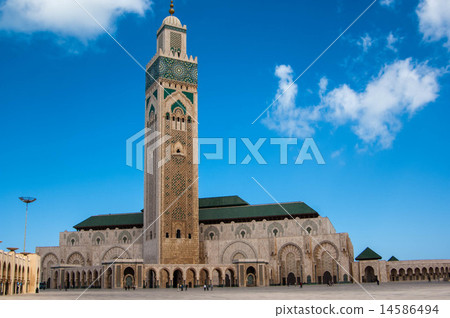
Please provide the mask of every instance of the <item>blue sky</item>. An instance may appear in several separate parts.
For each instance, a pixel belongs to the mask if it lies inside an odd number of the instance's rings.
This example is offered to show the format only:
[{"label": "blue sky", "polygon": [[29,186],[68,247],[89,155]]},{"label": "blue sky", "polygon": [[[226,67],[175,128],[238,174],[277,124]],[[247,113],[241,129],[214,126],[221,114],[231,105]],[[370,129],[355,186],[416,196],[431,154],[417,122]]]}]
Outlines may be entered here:
[{"label": "blue sky", "polygon": [[[448,108],[450,80],[447,70],[450,54],[450,6],[446,0],[378,0],[297,82],[292,82],[373,2],[368,0],[264,1],[203,1],[177,0],[175,4],[176,15],[188,28],[188,53],[199,57],[199,137],[249,138],[254,142],[259,138],[293,137],[314,139],[326,162],[324,166],[308,160],[302,165],[293,164],[301,146],[289,146],[288,165],[278,164],[279,151],[266,141],[260,151],[269,164],[228,165],[226,160],[201,161],[199,186],[201,197],[237,194],[251,203],[273,203],[272,199],[252,180],[253,176],[279,201],[303,201],[331,220],[337,231],[350,233],[356,255],[369,246],[386,259],[393,255],[400,259],[449,258],[448,225],[448,201],[450,185]],[[35,196],[39,199],[30,206],[27,247],[58,245],[58,234],[93,214],[139,211],[143,206],[143,172],[125,165],[125,141],[144,127],[144,73],[75,2],[50,0],[44,6],[35,0],[0,0],[0,145],[2,152],[0,159],[0,248],[22,247],[25,205],[17,199],[21,195]],[[79,0],[141,64],[145,65],[155,53],[156,32],[168,11],[168,1],[133,0],[104,2]],[[248,154],[238,143],[238,163]],[[279,97],[277,101],[257,122],[251,123]]]}]

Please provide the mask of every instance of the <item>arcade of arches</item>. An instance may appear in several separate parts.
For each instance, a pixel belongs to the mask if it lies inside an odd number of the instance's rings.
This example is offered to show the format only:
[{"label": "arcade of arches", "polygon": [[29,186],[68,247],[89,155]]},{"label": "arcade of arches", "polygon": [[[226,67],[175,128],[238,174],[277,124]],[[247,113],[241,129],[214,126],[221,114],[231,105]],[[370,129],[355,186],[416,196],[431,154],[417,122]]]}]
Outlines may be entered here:
[{"label": "arcade of arches", "polygon": [[34,293],[38,285],[40,266],[40,257],[35,254],[17,254],[14,252],[7,252],[0,250],[0,295],[6,295],[30,293]]}]

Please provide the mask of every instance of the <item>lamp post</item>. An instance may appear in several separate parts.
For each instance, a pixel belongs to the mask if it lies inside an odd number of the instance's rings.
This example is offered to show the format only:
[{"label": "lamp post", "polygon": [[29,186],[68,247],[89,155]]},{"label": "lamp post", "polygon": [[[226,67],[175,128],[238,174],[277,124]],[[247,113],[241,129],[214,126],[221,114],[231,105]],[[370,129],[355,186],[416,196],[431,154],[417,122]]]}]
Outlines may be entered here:
[{"label": "lamp post", "polygon": [[26,209],[25,224],[24,241],[24,245],[23,252],[25,252],[26,244],[26,238],[27,220],[28,208],[28,204],[33,202],[36,201],[36,198],[30,197],[19,197],[19,198],[22,202],[26,203]]}]

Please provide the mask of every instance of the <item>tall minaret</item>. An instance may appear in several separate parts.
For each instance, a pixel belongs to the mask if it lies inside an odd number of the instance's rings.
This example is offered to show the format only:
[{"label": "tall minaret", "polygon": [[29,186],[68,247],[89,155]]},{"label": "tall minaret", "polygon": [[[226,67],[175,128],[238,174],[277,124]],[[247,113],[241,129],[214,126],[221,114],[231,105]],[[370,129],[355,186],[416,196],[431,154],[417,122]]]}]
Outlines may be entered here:
[{"label": "tall minaret", "polygon": [[[193,141],[198,136],[197,117],[197,58],[187,57],[186,40],[187,29],[174,15],[173,0],[168,15],[157,32],[157,52],[147,66],[145,96],[145,120],[148,131],[146,139],[146,164],[144,182],[144,229],[147,229],[144,237],[143,248],[144,262],[152,264],[195,264],[199,262],[198,203],[198,168],[193,159]],[[165,141],[158,147],[157,140]],[[161,136],[155,138],[159,131]]]}]

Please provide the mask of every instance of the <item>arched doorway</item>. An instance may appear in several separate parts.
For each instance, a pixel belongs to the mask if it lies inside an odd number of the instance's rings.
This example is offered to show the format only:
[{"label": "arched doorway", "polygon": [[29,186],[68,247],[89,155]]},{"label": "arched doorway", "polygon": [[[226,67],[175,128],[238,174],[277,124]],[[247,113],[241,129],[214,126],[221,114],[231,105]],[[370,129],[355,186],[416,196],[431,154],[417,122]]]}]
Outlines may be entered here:
[{"label": "arched doorway", "polygon": [[123,276],[124,274],[124,281],[123,283],[124,287],[129,288],[131,288],[135,286],[134,269],[130,267],[127,267],[124,271]]},{"label": "arched doorway", "polygon": [[396,281],[398,279],[397,275],[397,271],[396,269],[392,269],[391,272],[391,281]]},{"label": "arched doorway", "polygon": [[[302,264],[302,252],[299,246],[292,243],[288,243],[281,248],[279,252],[279,260],[281,267],[280,278],[281,276],[281,285],[293,285],[300,281]],[[291,272],[294,276],[294,279],[292,281],[292,274],[288,279],[288,277]]]},{"label": "arched doorway", "polygon": [[202,269],[200,272],[200,283],[201,285],[205,284],[209,284],[210,283],[209,278],[209,274],[207,270],[206,269]]},{"label": "arched doorway", "polygon": [[222,275],[221,271],[218,269],[213,269],[212,276],[212,284],[215,286],[222,286],[223,282]]},{"label": "arched doorway", "polygon": [[225,286],[228,287],[233,287],[234,285],[235,279],[233,270],[227,269],[225,273]]},{"label": "arched doorway", "polygon": [[287,285],[295,285],[296,283],[296,277],[294,273],[290,272],[287,277]]},{"label": "arched doorway", "polygon": [[173,276],[173,288],[177,288],[178,286],[183,284],[183,275],[181,270],[178,269],[174,271]]},{"label": "arched doorway", "polygon": [[165,269],[161,269],[160,274],[160,287],[165,288],[169,288],[169,272]]},{"label": "arched doorway", "polygon": [[338,248],[332,243],[327,241],[323,241],[315,247],[314,252],[314,260],[315,264],[316,280],[319,284],[328,284],[330,281],[329,277],[331,277],[331,282],[338,283],[338,267],[337,260],[339,259],[339,255]]},{"label": "arched doorway", "polygon": [[368,283],[371,283],[376,281],[376,278],[373,267],[369,266],[368,265],[365,269],[365,272],[364,281]]},{"label": "arched doorway", "polygon": [[53,288],[56,289],[58,288],[58,271],[55,271],[54,273]]},{"label": "arched doorway", "polygon": [[68,272],[66,272],[65,284],[65,288],[68,288],[66,289],[70,288],[70,273]]},{"label": "arched doorway", "polygon": [[148,288],[154,288],[158,287],[156,286],[157,282],[156,277],[156,272],[152,269],[151,268],[148,272]]},{"label": "arched doorway", "polygon": [[111,289],[112,287],[112,269],[110,268],[108,268],[106,272],[106,280],[105,282],[106,288]]},{"label": "arched doorway", "polygon": [[75,288],[75,274],[73,271],[71,274],[71,288]]},{"label": "arched doorway", "polygon": [[256,271],[254,267],[250,266],[247,268],[246,275],[247,273],[246,286],[249,287],[255,287],[256,285]]},{"label": "arched doorway", "polygon": [[325,271],[323,277],[323,282],[324,284],[328,284],[332,283],[332,277],[330,272],[329,271]]},{"label": "arched doorway", "polygon": [[94,282],[93,280],[94,287],[98,288],[99,287],[101,286],[101,280],[98,275],[98,271],[96,270],[95,269],[93,276],[93,278]]},{"label": "arched doorway", "polygon": [[186,283],[189,288],[191,288],[195,287],[196,283],[196,274],[194,269],[188,269],[186,272]]}]

